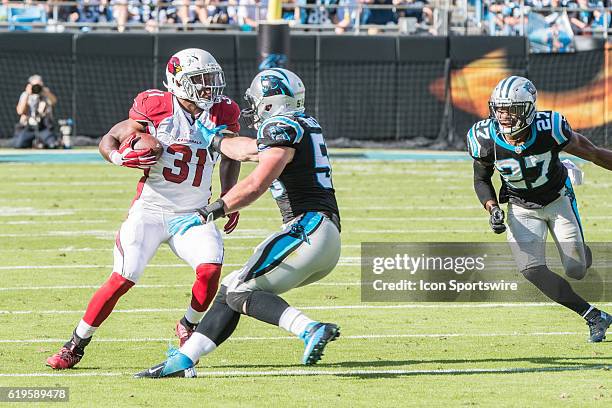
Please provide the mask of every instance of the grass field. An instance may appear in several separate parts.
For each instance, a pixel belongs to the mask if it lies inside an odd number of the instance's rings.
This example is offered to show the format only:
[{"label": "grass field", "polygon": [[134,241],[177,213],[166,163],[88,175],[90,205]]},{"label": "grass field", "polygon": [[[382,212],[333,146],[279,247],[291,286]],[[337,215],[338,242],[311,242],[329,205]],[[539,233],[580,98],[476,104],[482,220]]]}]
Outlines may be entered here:
[{"label": "grass field", "polygon": [[[140,172],[103,163],[56,164],[40,163],[2,163],[0,172],[0,386],[70,386],[70,403],[62,406],[279,406],[612,406],[612,373],[600,366],[612,364],[612,341],[592,345],[586,342],[588,331],[584,321],[565,309],[551,304],[388,304],[360,302],[360,242],[369,241],[504,241],[489,231],[487,219],[472,190],[471,164],[467,162],[335,160],[333,174],[343,221],[343,253],[336,270],[320,283],[287,293],[288,302],[304,308],[313,318],[342,325],[342,337],[328,347],[324,359],[314,368],[299,365],[303,345],[282,330],[244,317],[232,339],[198,364],[198,379],[134,380],[130,375],[163,360],[168,341],[173,341],[173,327],[189,301],[193,272],[164,245],[149,265],[141,282],[120,300],[115,312],[96,333],[83,361],[73,370],[58,373],[46,368],[43,361],[68,338],[93,292],[111,271],[114,236],[132,199]],[[226,274],[239,267],[259,241],[279,227],[281,217],[268,195],[243,212],[238,229],[226,239]],[[609,241],[612,200],[610,174],[592,165],[585,165],[585,185],[576,188],[588,241]],[[253,167],[244,166],[243,176]]]}]

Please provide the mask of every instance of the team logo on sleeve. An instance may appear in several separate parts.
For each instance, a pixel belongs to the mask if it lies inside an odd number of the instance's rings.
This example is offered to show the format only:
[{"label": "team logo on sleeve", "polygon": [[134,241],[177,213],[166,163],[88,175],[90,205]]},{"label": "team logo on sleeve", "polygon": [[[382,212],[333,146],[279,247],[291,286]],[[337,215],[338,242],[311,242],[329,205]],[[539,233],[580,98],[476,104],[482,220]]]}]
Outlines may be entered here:
[{"label": "team logo on sleeve", "polygon": [[283,127],[271,125],[268,129],[268,134],[270,138],[275,140],[278,141],[289,141],[292,139]]},{"label": "team logo on sleeve", "polygon": [[289,86],[283,79],[278,77],[274,75],[265,75],[261,77],[261,82],[263,94],[264,97],[268,97],[278,95],[294,96]]},{"label": "team logo on sleeve", "polygon": [[182,67],[180,63],[180,60],[176,57],[172,57],[169,61],[167,67],[168,71],[173,75],[175,75],[180,72],[182,71]]}]

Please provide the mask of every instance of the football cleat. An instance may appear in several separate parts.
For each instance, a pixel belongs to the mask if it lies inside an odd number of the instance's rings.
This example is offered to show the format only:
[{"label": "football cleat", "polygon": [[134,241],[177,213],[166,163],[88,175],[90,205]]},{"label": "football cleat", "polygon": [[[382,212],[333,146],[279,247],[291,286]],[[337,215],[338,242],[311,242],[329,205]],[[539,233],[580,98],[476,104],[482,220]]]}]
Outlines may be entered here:
[{"label": "football cleat", "polygon": [[191,328],[181,323],[181,321],[178,321],[175,328],[175,333],[179,340],[179,347],[182,347],[185,343],[191,336],[194,332],[196,328]]},{"label": "football cleat", "polygon": [[70,340],[64,344],[64,346],[55,354],[46,359],[46,365],[54,369],[68,369],[74,367],[82,358],[84,354],[84,350],[93,337],[90,337],[85,339],[78,336],[75,329]]},{"label": "football cleat", "polygon": [[591,319],[587,320],[587,325],[589,326],[590,334],[589,342],[601,342],[606,338],[605,333],[612,323],[612,316],[602,311],[600,311],[598,315],[597,315]]},{"label": "football cleat", "polygon": [[168,358],[167,360],[148,369],[135,374],[133,378],[159,378],[170,377],[193,378],[197,377],[193,361],[188,357],[175,348],[170,348],[167,353]]},{"label": "football cleat", "polygon": [[303,365],[314,365],[320,360],[323,355],[323,352],[327,344],[340,336],[340,329],[337,325],[330,323],[319,323],[315,322],[308,325],[303,333],[299,337],[304,340],[305,348],[302,360]]},{"label": "football cleat", "polygon": [[64,346],[55,354],[47,358],[46,365],[54,369],[60,370],[61,369],[68,369],[73,367],[80,361],[84,354],[73,348],[72,349]]}]

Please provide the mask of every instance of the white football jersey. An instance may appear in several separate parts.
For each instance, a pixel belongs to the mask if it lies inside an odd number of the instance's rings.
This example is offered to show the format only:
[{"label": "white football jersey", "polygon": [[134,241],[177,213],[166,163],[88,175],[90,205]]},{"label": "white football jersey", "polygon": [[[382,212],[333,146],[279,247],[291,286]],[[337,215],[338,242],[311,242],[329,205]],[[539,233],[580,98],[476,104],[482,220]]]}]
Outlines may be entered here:
[{"label": "white football jersey", "polygon": [[[157,90],[149,90],[138,95],[130,112],[130,118],[146,124],[148,132],[159,140],[163,148],[163,152],[157,163],[145,172],[144,176],[139,183],[136,199],[166,211],[179,212],[189,212],[208,204],[212,194],[211,189],[213,169],[220,156],[211,149],[189,113],[183,110],[175,97],[170,93]],[[239,129],[238,121],[239,110],[236,104],[228,98],[213,106],[210,111],[202,113],[201,121],[209,128],[226,124],[230,130],[236,133]]]}]

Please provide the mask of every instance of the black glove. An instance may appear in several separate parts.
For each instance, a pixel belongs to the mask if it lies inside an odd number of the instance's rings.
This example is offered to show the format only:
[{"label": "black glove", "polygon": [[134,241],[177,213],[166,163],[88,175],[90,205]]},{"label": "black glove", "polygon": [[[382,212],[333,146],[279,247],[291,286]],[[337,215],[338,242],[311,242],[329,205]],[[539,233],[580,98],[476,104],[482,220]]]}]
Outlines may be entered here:
[{"label": "black glove", "polygon": [[504,223],[505,214],[503,210],[499,206],[495,205],[490,208],[490,225],[492,229],[496,234],[500,234],[506,231],[506,227]]}]

